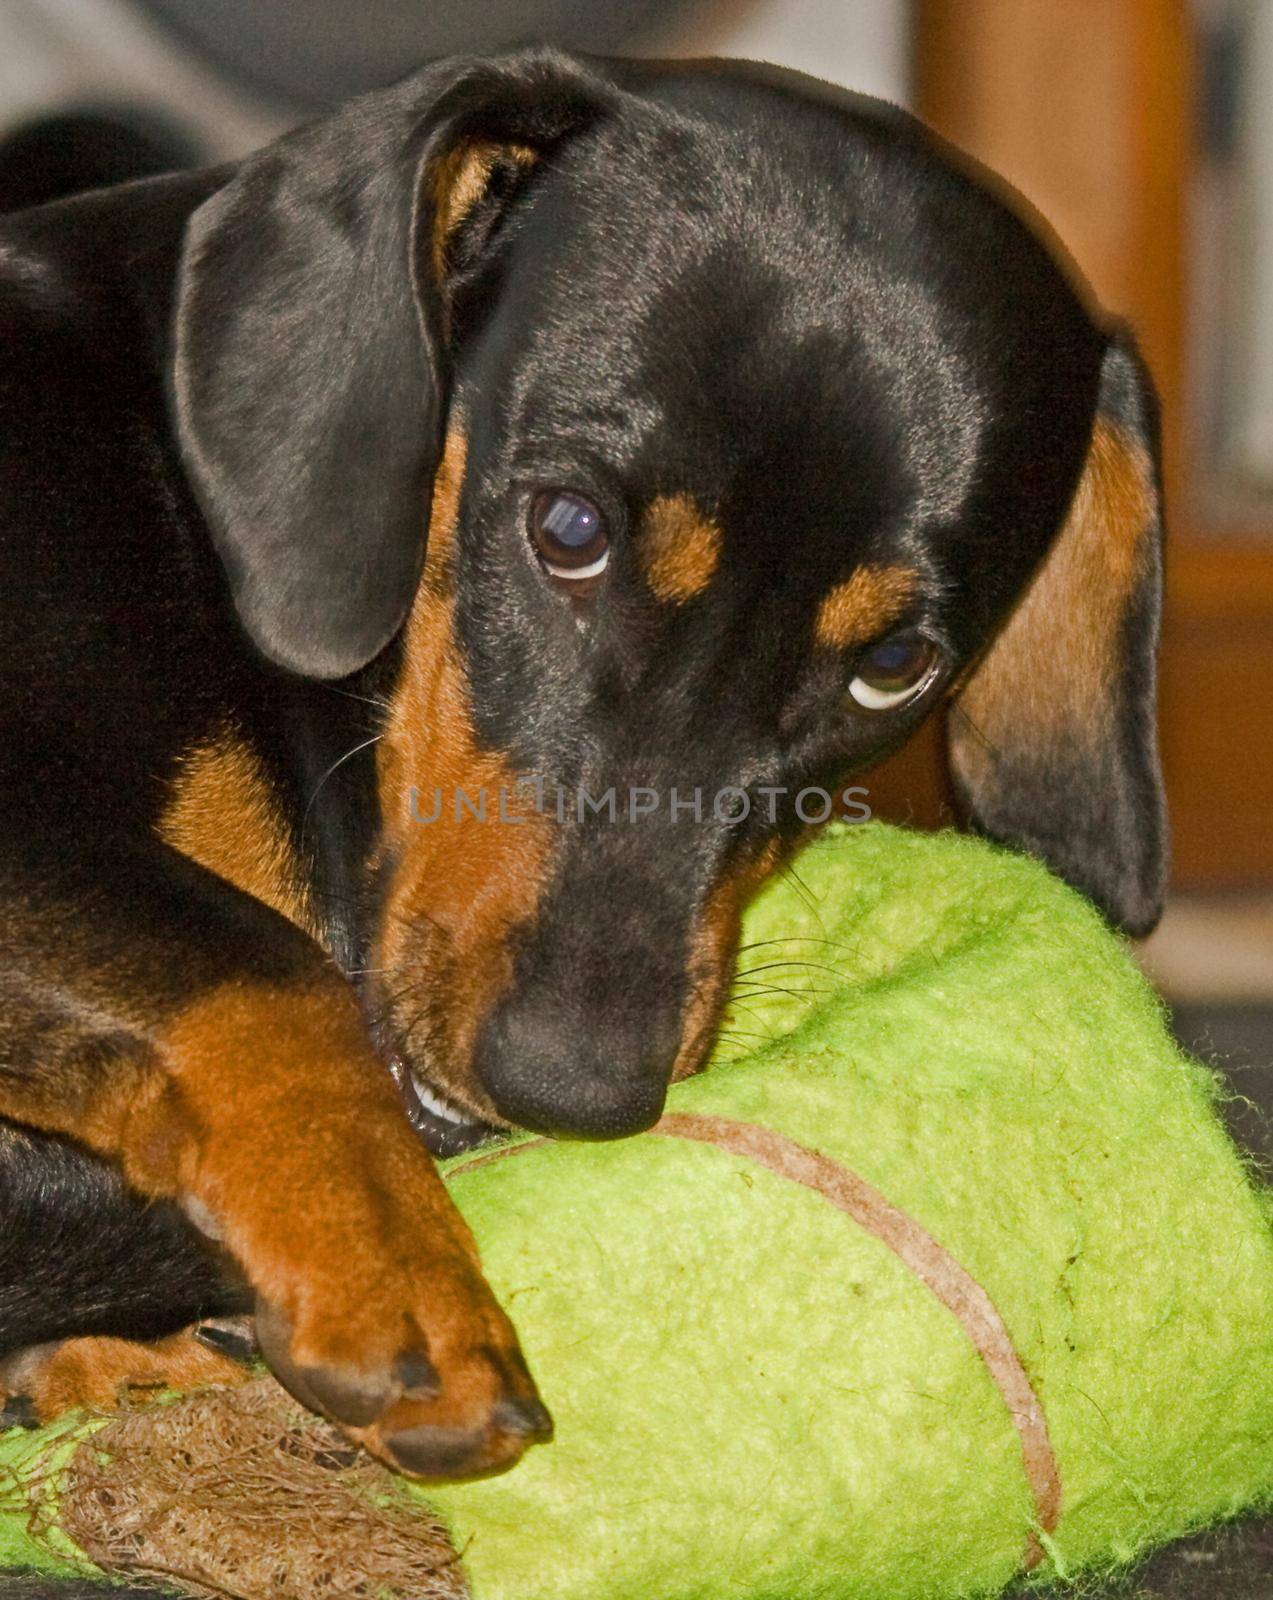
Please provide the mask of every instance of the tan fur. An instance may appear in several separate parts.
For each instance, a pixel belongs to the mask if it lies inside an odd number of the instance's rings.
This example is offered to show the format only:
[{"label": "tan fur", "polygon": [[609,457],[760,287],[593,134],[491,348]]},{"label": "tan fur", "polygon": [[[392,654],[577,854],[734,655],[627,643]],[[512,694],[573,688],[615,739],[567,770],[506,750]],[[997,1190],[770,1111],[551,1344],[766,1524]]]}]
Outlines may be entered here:
[{"label": "tan fur", "polygon": [[743,910],[750,898],[781,863],[784,854],[779,840],[772,839],[755,855],[741,859],[722,875],[702,908],[694,930],[688,967],[689,993],[682,1019],[681,1044],[670,1077],[676,1082],[698,1070],[711,1047],[729,994]]},{"label": "tan fur", "polygon": [[722,548],[722,536],[719,526],[701,511],[687,494],[655,498],[643,517],[638,542],[638,554],[648,582],[656,597],[663,602],[679,605],[697,597],[706,590],[718,566]]},{"label": "tan fur", "polygon": [[538,160],[537,152],[525,146],[472,139],[460,141],[436,162],[432,173],[433,229],[433,265],[439,279],[444,275],[447,263],[447,252],[452,235],[484,193],[497,160],[502,157],[510,158],[526,169]]},{"label": "tan fur", "polygon": [[[420,1425],[459,1429],[474,1436],[473,1471],[517,1458],[528,1440],[489,1423],[501,1398],[534,1396],[511,1326],[482,1278],[472,1238],[403,1112],[388,1071],[372,1050],[353,992],[333,968],[319,977],[284,987],[241,981],[200,996],[155,1033],[147,1052],[84,1085],[82,1095],[12,1107],[0,1095],[0,1115],[12,1114],[48,1131],[68,1133],[89,1148],[118,1161],[127,1180],[142,1193],[190,1201],[193,1218],[211,1217],[218,1236],[287,1330],[292,1366],[385,1383],[385,1410],[375,1422],[346,1431],[390,1462],[391,1435]],[[426,1353],[441,1382],[437,1398],[421,1399],[391,1387],[397,1357],[412,1351]]]},{"label": "tan fur", "polygon": [[226,729],[218,737],[190,751],[183,761],[158,829],[161,837],[180,852],[256,898],[267,903],[310,933],[315,931],[313,913],[283,816],[258,759],[243,739]]},{"label": "tan fur", "polygon": [[[289,1357],[296,1367],[351,1373],[387,1373],[406,1349],[426,1351],[442,1383],[436,1399],[390,1398],[381,1419],[349,1432],[381,1456],[390,1434],[422,1424],[480,1430],[508,1387],[529,1389],[512,1329],[481,1277],[475,1248],[432,1163],[404,1117],[386,1070],[371,1051],[351,990],[338,980],[284,995],[248,985],[232,985],[192,1005],[169,1030],[165,1042],[175,1092],[147,1116],[132,1114],[123,1167],[143,1187],[191,1195],[205,1205],[259,1294],[290,1324]],[[490,1441],[516,1455],[525,1441]]]},{"label": "tan fur", "polygon": [[951,727],[959,759],[971,782],[986,782],[1002,737],[1044,748],[1065,739],[1092,743],[1103,735],[1114,709],[1112,692],[1118,666],[1121,625],[1148,553],[1146,541],[1154,520],[1155,492],[1151,462],[1143,448],[1102,417],[1096,423],[1087,461],[1064,527],[1012,617],[962,691],[959,705],[966,716]]},{"label": "tan fur", "polygon": [[[469,1068],[478,1028],[512,978],[507,939],[514,928],[534,917],[546,880],[553,823],[534,811],[532,790],[522,787],[501,753],[481,749],[472,722],[465,665],[455,634],[451,566],[465,458],[464,435],[457,429],[451,433],[435,484],[425,578],[407,625],[404,667],[386,733],[377,751],[386,846],[393,865],[376,967],[386,974],[385,987],[400,997],[396,1016],[413,1046],[429,1043],[429,1075],[458,1101],[483,1114],[493,1115]],[[455,814],[458,790],[476,801],[486,794],[487,820]],[[412,817],[411,787],[419,788],[419,812],[428,817],[440,790],[440,816],[427,825]]]},{"label": "tan fur", "polygon": [[899,616],[915,593],[918,575],[910,568],[867,566],[858,567],[850,578],[832,588],[821,602],[815,617],[814,634],[816,643],[822,648],[842,650],[867,643],[879,636]]},{"label": "tan fur", "polygon": [[[392,869],[382,940],[374,961],[389,992],[403,996],[397,1013],[409,1047],[424,1048],[430,1078],[456,1101],[482,1116],[494,1114],[470,1067],[478,1029],[511,981],[509,934],[535,917],[551,863],[553,819],[534,813],[532,791],[520,788],[502,755],[480,749],[473,730],[464,667],[454,635],[451,567],[465,464],[465,439],[459,429],[452,430],[434,488],[426,571],[407,629],[404,672],[386,735],[378,749],[382,809]],[[689,966],[690,990],[673,1077],[695,1071],[709,1047],[728,987],[741,906],[776,863],[776,851],[734,868],[720,883],[698,919]],[[665,601],[681,603],[706,587],[720,554],[720,533],[685,496],[656,500],[642,526],[642,558],[654,591]],[[474,798],[486,791],[488,821],[454,815],[457,789]],[[441,790],[441,813],[427,826],[412,818],[410,794],[414,783],[424,815],[432,815]],[[506,812],[520,822],[499,820],[500,790]]]},{"label": "tan fur", "polygon": [[244,1367],[197,1340],[187,1331],[147,1344],[116,1338],[73,1338],[52,1346],[22,1374],[22,1392],[30,1398],[39,1421],[47,1422],[73,1407],[111,1412],[139,1392],[194,1389],[241,1384],[249,1375]]}]

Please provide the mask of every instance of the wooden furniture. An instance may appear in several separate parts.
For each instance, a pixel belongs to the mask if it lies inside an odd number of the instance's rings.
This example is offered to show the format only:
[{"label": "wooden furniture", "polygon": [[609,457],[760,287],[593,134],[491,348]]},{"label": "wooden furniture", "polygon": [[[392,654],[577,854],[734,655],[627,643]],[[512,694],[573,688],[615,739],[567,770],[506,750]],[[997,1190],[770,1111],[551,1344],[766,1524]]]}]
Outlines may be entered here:
[{"label": "wooden furniture", "polygon": [[[1007,178],[1049,222],[1106,309],[1131,320],[1162,395],[1170,544],[1161,692],[1162,743],[1173,826],[1173,878],[1177,889],[1223,889],[1273,885],[1273,513],[1247,536],[1208,528],[1196,488],[1202,478],[1186,364],[1189,245],[1187,222],[1196,135],[1197,46],[1185,0],[915,0],[916,109],[937,131]],[[880,814],[933,821],[942,809],[936,737],[880,772],[872,787]]]}]

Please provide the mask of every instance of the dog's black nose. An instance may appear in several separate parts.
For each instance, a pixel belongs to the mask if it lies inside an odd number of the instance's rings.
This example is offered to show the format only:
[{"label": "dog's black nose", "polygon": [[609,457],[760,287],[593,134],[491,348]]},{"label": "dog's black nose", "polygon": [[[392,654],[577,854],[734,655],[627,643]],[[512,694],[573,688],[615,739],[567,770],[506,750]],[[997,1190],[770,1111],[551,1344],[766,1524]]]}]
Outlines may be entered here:
[{"label": "dog's black nose", "polygon": [[568,1007],[557,1009],[544,994],[507,999],[488,1019],[478,1039],[476,1073],[500,1115],[519,1126],[559,1137],[614,1139],[648,1129],[662,1113],[668,1078],[679,1039],[679,1016],[662,1026],[644,1018],[640,1026],[596,1019],[576,1020]]}]

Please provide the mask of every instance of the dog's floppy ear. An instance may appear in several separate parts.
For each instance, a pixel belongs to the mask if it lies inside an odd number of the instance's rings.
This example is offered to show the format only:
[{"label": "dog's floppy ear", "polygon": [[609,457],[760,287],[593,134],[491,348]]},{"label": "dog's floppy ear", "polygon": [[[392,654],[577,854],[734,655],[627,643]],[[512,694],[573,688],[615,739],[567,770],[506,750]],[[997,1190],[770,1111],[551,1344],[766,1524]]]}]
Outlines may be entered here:
[{"label": "dog's floppy ear", "polygon": [[956,792],[973,825],[990,836],[1036,854],[1095,901],[1112,923],[1137,936],[1151,930],[1161,911],[1166,869],[1166,827],[1156,739],[1156,661],[1161,593],[1162,533],[1157,409],[1151,383],[1129,340],[1119,333],[1107,347],[1088,457],[1065,523],[1023,597],[961,691],[949,717],[951,760]]},{"label": "dog's floppy ear", "polygon": [[340,677],[363,665],[393,637],[412,601],[422,562],[431,483],[439,451],[447,387],[447,282],[453,234],[492,236],[501,208],[546,151],[599,116],[610,91],[588,68],[554,51],[530,51],[491,61],[444,62],[281,140],[251,159],[190,219],[177,300],[173,396],[182,453],[246,629],[266,656],[294,671],[316,677]]}]

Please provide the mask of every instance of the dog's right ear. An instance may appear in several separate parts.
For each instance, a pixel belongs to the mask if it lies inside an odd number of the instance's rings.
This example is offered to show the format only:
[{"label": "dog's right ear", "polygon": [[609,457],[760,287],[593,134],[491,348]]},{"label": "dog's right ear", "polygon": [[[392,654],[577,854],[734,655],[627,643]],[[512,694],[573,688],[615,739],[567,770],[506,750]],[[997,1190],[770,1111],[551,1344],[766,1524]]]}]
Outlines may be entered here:
[{"label": "dog's right ear", "polygon": [[343,677],[372,658],[399,629],[414,596],[422,564],[432,479],[438,461],[447,390],[448,276],[458,249],[468,270],[497,229],[500,214],[549,150],[603,116],[616,91],[592,69],[556,52],[537,50],[489,61],[444,62],[285,138],[250,159],[190,220],[179,277],[172,394],[184,461],[226,571],[239,617],[262,652],[286,668],[312,677]]},{"label": "dog's right ear", "polygon": [[1151,931],[1162,910],[1167,868],[1167,831],[1156,735],[1156,669],[1163,562],[1158,413],[1152,382],[1130,339],[1121,330],[1110,339],[1105,355],[1087,459],[1066,520],[1018,604],[959,693],[949,724],[952,777],[965,814],[980,832],[1041,857],[1062,877],[1092,898],[1112,923],[1137,937]]}]

